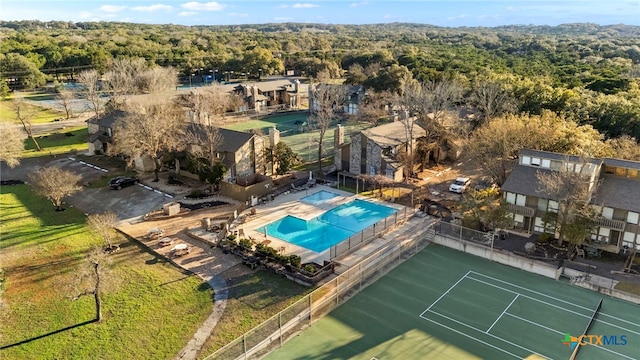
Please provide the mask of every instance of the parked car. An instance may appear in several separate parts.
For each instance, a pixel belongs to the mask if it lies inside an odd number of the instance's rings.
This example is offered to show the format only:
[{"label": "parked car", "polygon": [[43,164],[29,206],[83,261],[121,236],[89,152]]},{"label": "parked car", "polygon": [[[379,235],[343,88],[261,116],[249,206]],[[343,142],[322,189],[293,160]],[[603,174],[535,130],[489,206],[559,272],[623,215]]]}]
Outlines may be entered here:
[{"label": "parked car", "polygon": [[112,189],[119,190],[123,188],[124,187],[136,184],[139,182],[139,179],[132,177],[119,176],[114,178],[109,181],[109,185]]},{"label": "parked car", "polygon": [[498,187],[496,183],[489,179],[483,179],[479,181],[474,185],[474,189],[477,191],[482,191],[490,189],[492,190],[497,188]]},{"label": "parked car", "polygon": [[471,179],[466,177],[458,177],[449,187],[449,191],[456,193],[462,194],[468,187],[470,185]]}]

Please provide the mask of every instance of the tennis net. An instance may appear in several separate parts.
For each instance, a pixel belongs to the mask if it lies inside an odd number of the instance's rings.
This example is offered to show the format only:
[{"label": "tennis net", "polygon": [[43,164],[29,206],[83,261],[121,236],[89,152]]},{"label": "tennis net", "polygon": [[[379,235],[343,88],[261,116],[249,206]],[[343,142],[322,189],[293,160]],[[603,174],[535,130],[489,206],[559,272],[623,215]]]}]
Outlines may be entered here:
[{"label": "tennis net", "polygon": [[[603,298],[601,298],[590,319],[583,333],[581,334],[588,334],[602,306]],[[571,360],[577,359],[576,358],[581,348],[581,345],[578,343],[575,348],[570,359]]]}]

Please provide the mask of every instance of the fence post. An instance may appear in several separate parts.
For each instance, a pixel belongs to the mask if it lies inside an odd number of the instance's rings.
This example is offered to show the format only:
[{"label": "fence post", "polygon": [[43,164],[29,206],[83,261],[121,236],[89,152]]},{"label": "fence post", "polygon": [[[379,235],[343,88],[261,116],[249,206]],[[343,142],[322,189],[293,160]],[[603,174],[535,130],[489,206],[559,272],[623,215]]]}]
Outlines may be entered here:
[{"label": "fence post", "polygon": [[[373,235],[375,238],[376,228],[376,223],[374,223],[373,226]],[[386,217],[385,219],[385,229],[386,227]]]},{"label": "fence post", "polygon": [[312,293],[309,294],[309,323],[311,326],[312,321]]},{"label": "fence post", "polygon": [[243,334],[243,344],[244,356],[245,360],[247,359],[247,349],[246,338],[246,334],[247,333]]},{"label": "fence post", "polygon": [[281,348],[283,344],[282,333],[282,311],[280,311],[279,314],[279,332],[280,346]]}]

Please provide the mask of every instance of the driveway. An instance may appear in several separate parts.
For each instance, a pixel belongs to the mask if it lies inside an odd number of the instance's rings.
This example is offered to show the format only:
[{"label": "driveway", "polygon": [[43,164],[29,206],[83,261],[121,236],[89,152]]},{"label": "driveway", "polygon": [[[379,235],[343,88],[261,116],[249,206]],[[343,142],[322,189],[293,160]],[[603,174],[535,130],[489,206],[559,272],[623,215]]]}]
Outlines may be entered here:
[{"label": "driveway", "polygon": [[[100,188],[90,188],[84,187],[83,190],[66,199],[66,202],[78,208],[86,213],[99,213],[110,211],[116,214],[120,220],[128,220],[143,215],[148,212],[161,208],[164,203],[172,202],[170,198],[141,186],[131,186],[118,190],[113,190],[108,187]],[[76,160],[72,160],[67,156],[61,156],[57,159],[43,158],[23,159],[21,165],[13,169],[9,168],[3,163],[0,174],[3,180],[19,180],[28,181],[28,174],[32,172],[39,167],[50,166],[56,166],[73,172],[82,176],[81,183],[86,185],[89,181],[106,177],[111,177],[110,173],[101,171],[92,167],[87,166]]]}]

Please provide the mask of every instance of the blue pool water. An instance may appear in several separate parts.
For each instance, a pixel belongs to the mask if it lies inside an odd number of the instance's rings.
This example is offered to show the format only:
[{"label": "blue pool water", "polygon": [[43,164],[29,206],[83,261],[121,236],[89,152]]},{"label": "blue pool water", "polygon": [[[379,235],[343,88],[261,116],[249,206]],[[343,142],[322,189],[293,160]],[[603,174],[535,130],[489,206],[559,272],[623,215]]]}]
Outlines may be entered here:
[{"label": "blue pool water", "polygon": [[338,194],[331,192],[323,190],[320,191],[315,193],[304,197],[300,200],[303,202],[313,204],[318,204],[323,203],[328,200],[339,196]]},{"label": "blue pool water", "polygon": [[255,230],[262,233],[266,231],[268,235],[317,252],[321,252],[368,227],[390,215],[394,214],[398,210],[363,200],[354,200],[324,213],[319,216],[308,221],[289,215]]}]

